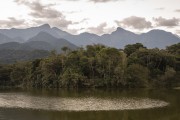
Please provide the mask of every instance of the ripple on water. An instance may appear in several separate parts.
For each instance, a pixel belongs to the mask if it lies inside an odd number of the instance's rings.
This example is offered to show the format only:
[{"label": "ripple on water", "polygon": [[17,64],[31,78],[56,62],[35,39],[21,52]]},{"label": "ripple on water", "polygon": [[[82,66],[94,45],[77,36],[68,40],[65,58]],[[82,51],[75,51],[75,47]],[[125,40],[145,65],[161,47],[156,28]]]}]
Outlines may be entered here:
[{"label": "ripple on water", "polygon": [[54,97],[56,98],[40,97],[31,96],[20,94],[10,94],[6,93],[4,94],[0,94],[0,107],[7,108],[20,108],[33,109],[46,110],[65,111],[96,111],[123,110],[127,110],[146,109],[155,108],[164,107],[168,105],[168,103],[164,101],[151,99],[149,98],[123,98],[115,99],[97,98],[93,97],[79,98],[66,98]]}]

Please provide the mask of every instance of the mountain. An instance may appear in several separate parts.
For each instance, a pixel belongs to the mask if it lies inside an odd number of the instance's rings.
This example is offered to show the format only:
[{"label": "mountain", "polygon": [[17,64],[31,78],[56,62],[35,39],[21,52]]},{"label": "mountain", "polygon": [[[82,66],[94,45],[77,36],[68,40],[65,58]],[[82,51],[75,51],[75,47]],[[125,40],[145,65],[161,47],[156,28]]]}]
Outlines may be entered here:
[{"label": "mountain", "polygon": [[129,44],[133,44],[138,42],[139,37],[140,36],[132,32],[126,30],[122,28],[118,27],[116,31],[115,31],[110,34],[105,34],[100,37],[99,43],[109,46],[118,48],[122,48],[126,45]]},{"label": "mountain", "polygon": [[0,44],[0,50],[6,50],[4,49],[9,50],[26,50],[30,51],[34,49],[29,46],[22,43],[14,42],[7,42],[9,43]]},{"label": "mountain", "polygon": [[32,49],[39,50],[45,50],[50,51],[55,49],[52,45],[46,42],[42,41],[29,41],[22,44],[24,45],[22,46],[26,45],[24,46],[28,46],[32,48]]},{"label": "mountain", "polygon": [[20,38],[24,41],[26,41],[35,36],[41,32],[46,32],[54,36],[54,37],[58,37],[58,39],[61,35],[62,37],[65,36],[70,35],[70,34],[55,27],[53,28],[51,28],[49,24],[45,24],[40,26],[34,27],[32,27],[24,29],[18,29],[14,28],[10,29],[0,29],[0,33],[5,35],[9,37],[10,38]]},{"label": "mountain", "polygon": [[156,47],[161,49],[166,47],[167,46],[171,46],[169,45],[175,44],[180,42],[180,38],[173,34],[172,33],[161,30],[152,30],[146,33],[140,34],[141,35],[122,29],[124,28],[116,28],[118,29],[110,34],[105,34],[100,37],[100,39],[99,43],[109,46],[119,48],[124,48],[125,45],[137,43],[141,43],[145,46],[149,48],[156,48]]},{"label": "mountain", "polygon": [[[161,30],[152,30],[146,33],[140,34],[136,34],[134,33],[119,27],[113,32],[109,34],[105,34],[101,36],[99,36],[95,34],[85,32],[77,35],[73,35],[67,32],[62,30],[55,27],[51,28],[47,23],[43,25],[37,27],[33,27],[25,29],[14,29],[16,28],[8,29],[0,29],[0,44],[7,42],[11,42],[15,41],[20,42],[24,42],[27,44],[31,44],[36,48],[41,48],[41,46],[44,50],[46,45],[47,49],[45,50],[51,50],[52,48],[53,47],[59,51],[60,51],[60,48],[58,48],[61,44],[64,45],[71,46],[69,47],[75,48],[75,44],[77,46],[84,46],[94,44],[103,44],[107,46],[119,48],[124,48],[124,45],[138,43],[136,42],[142,43],[149,48],[156,48],[154,47],[160,48],[164,48],[167,46],[178,43],[180,42],[180,40],[179,36],[172,34],[172,33]],[[30,42],[31,41],[39,41],[43,42],[44,46],[37,43],[38,44],[36,47],[36,43]],[[51,45],[47,45],[48,42]],[[43,33],[47,33],[45,34],[43,36]]]},{"label": "mountain", "polygon": [[180,42],[180,38],[173,34],[172,33],[161,30],[152,30],[146,33],[141,34],[140,37],[140,43],[141,43],[148,47],[149,48],[156,48],[154,47],[161,48],[165,48],[167,46],[178,43]]},{"label": "mountain", "polygon": [[[46,47],[48,48],[46,49],[51,49],[51,50],[55,49],[57,52],[61,52],[61,48],[65,46],[73,50],[77,48],[78,47],[64,39],[60,38],[56,38],[48,33],[44,32],[40,32],[39,34],[34,37],[33,37],[27,41],[29,42],[27,43],[31,42],[31,44],[34,40],[34,42],[37,41],[45,43],[43,44],[47,43],[50,45]],[[41,44],[36,44],[39,45]]]},{"label": "mountain", "polygon": [[82,33],[78,35],[70,35],[62,37],[63,38],[67,39],[68,41],[78,46],[85,46],[95,44],[97,44],[100,37],[101,36],[99,36],[95,34],[84,32],[86,33]]},{"label": "mountain", "polygon": [[40,32],[39,34],[34,37],[30,39],[26,42],[22,43],[15,42],[11,42],[0,44],[0,50],[24,50],[28,51],[39,50],[44,50],[48,51],[55,50],[59,53],[61,52],[62,47],[66,46],[67,47],[71,49],[72,50],[76,49],[78,47],[64,39],[62,39],[56,38],[49,34],[45,32]]},{"label": "mountain", "polygon": [[7,43],[8,42],[12,42],[13,40],[7,36],[3,34],[0,33],[0,44]]},{"label": "mountain", "polygon": [[33,60],[35,59],[48,57],[51,54],[47,51],[41,50],[25,51],[27,50],[9,50],[5,49],[7,50],[0,50],[0,64],[9,64],[21,61]]}]

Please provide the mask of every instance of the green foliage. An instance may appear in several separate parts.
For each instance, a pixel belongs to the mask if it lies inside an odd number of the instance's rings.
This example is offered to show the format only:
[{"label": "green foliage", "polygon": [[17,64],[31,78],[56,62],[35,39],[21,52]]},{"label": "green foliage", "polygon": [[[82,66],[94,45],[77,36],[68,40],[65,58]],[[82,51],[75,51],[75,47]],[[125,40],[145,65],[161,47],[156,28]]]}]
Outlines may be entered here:
[{"label": "green foliage", "polygon": [[84,77],[82,73],[79,69],[78,71],[78,68],[67,68],[64,72],[60,77],[60,79],[62,87],[72,88],[70,87],[76,88],[83,87],[83,84],[85,80],[85,75]]},{"label": "green foliage", "polygon": [[[74,51],[68,51],[67,47],[63,47],[64,53],[58,54],[54,51],[52,51],[48,58],[37,59],[27,62],[21,62],[11,65],[6,65],[0,66],[0,86],[10,86],[30,88],[69,88],[92,87],[112,87],[121,88],[126,87],[130,88],[139,87],[149,87],[154,86],[169,87],[176,86],[180,84],[179,75],[179,66],[180,60],[176,52],[169,52],[173,48],[168,47],[169,51],[168,50],[151,49],[145,49],[142,44],[137,43],[133,45],[127,45],[124,51],[121,51],[115,48],[108,47],[101,45],[88,45],[87,48],[80,48]],[[174,48],[177,49],[177,47]]]},{"label": "green foliage", "polygon": [[169,46],[166,48],[167,52],[173,54],[175,57],[175,69],[176,71],[180,71],[180,43],[179,43]]},{"label": "green foliage", "polygon": [[11,82],[10,75],[12,71],[11,67],[9,66],[1,66],[0,64],[0,86],[11,86],[12,85]]},{"label": "green foliage", "polygon": [[144,44],[139,43],[135,43],[137,44],[127,45],[125,46],[124,51],[127,55],[128,56],[130,56],[132,53],[137,52],[135,51],[141,48],[147,48],[142,45]]},{"label": "green foliage", "polygon": [[138,64],[143,65],[143,66],[148,68],[151,72],[151,77],[157,77],[157,75],[165,72],[167,66],[169,66],[174,67],[175,65],[175,59],[174,55],[171,54],[166,52],[167,51],[156,49],[139,49],[139,50],[129,56],[128,61],[128,65],[135,64],[133,63]]},{"label": "green foliage", "polygon": [[180,43],[176,44],[169,46],[166,48],[168,52],[179,56],[180,54]]},{"label": "green foliage", "polygon": [[148,83],[149,72],[148,68],[142,66],[142,65],[137,64],[134,64],[130,65],[127,69],[127,74],[126,78],[127,76],[127,82],[126,80],[127,84],[126,82],[127,87],[133,88],[136,87],[147,87]]},{"label": "green foliage", "polygon": [[17,86],[15,85],[22,86],[26,86],[27,82],[26,77],[27,79],[28,71],[29,67],[28,69],[28,63],[19,63],[15,64],[12,68],[13,68],[10,74],[11,81],[13,84],[13,85]]},{"label": "green foliage", "polygon": [[35,50],[31,51],[21,50],[0,50],[0,64],[10,64],[22,61],[27,61],[34,60],[40,58],[45,58],[49,56],[49,52],[44,50]]},{"label": "green foliage", "polygon": [[175,80],[176,79],[175,75],[176,77],[176,72],[173,68],[169,67],[167,67],[165,73],[162,75],[158,76],[155,80],[155,84],[153,84],[157,87],[161,86],[165,87],[169,87],[176,86],[176,83],[180,82]]}]

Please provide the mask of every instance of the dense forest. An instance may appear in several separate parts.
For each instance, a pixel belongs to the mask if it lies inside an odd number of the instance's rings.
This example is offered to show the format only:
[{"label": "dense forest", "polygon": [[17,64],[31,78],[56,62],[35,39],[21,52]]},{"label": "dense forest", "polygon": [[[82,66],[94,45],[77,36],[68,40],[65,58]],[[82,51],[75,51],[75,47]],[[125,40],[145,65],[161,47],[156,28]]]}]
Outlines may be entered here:
[{"label": "dense forest", "polygon": [[40,58],[44,58],[48,57],[50,53],[48,52],[50,51],[42,50],[31,50],[33,51],[25,50],[19,50],[7,49],[3,49],[1,50],[0,48],[0,64],[10,64],[21,61],[27,61],[36,59]]},{"label": "dense forest", "polygon": [[54,50],[50,53],[49,57],[45,58],[38,59],[26,62],[18,62],[14,64],[6,65],[0,64],[0,87],[11,87],[34,88],[81,88],[85,87],[88,88],[92,87],[97,88],[101,87],[110,88],[121,88],[158,87],[176,87],[180,85],[180,43],[170,46],[163,50],[156,48],[152,49],[148,49],[140,43],[135,44],[125,46],[124,50],[108,47],[99,44],[93,45],[89,45],[85,48],[79,48],[76,50],[71,51],[68,47],[62,47],[63,53],[57,54]]}]

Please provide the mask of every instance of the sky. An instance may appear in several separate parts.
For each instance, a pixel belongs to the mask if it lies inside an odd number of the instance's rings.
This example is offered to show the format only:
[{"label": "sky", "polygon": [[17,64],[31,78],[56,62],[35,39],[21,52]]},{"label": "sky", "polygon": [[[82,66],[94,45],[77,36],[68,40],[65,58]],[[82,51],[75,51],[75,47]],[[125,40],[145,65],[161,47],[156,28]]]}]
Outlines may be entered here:
[{"label": "sky", "polygon": [[180,0],[0,0],[0,29],[19,28],[25,28],[38,26],[44,24],[48,24],[52,27],[57,27],[63,30],[73,34],[78,34],[83,32],[87,32],[94,33],[100,35],[113,32],[119,27],[129,30],[136,33],[141,33],[149,31],[153,29],[160,29],[168,31],[178,35],[180,35]]}]

